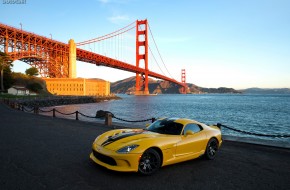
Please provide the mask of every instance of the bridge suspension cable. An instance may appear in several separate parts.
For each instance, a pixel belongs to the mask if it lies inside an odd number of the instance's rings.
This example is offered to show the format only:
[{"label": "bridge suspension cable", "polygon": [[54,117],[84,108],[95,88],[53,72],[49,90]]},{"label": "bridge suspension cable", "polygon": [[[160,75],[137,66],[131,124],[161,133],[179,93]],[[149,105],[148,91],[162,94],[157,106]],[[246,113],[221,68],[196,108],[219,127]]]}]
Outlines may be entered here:
[{"label": "bridge suspension cable", "polygon": [[[167,72],[172,79],[177,80],[173,78],[175,77],[172,77],[171,73],[170,73],[165,64],[162,57],[158,47],[156,43],[152,32],[149,23],[148,25],[148,29],[149,27],[150,34],[152,38],[156,49],[160,58],[160,59],[164,66]],[[160,69],[159,65],[158,66]],[[163,71],[162,72],[164,75]]]},{"label": "bridge suspension cable", "polygon": [[[136,58],[132,57],[135,53],[132,53],[137,51],[136,46],[136,42],[145,42],[149,37],[153,41],[155,48],[153,48],[148,45],[148,50],[150,55],[148,58],[155,62],[163,75],[150,71],[150,75],[157,76],[157,78],[161,78],[179,84],[179,82],[172,76],[167,67],[165,63],[157,45],[151,29],[149,24],[147,25],[147,29],[145,29],[146,25],[144,24],[138,24],[136,29],[136,22],[132,22],[132,23],[122,28],[108,34],[88,40],[81,42],[76,43],[77,46],[82,46],[81,48],[93,53],[97,54],[97,56],[104,55],[105,58],[110,58],[121,61],[125,63],[131,63],[131,64],[135,62]],[[132,33],[135,29],[139,31],[146,31],[146,35],[145,35],[139,34],[137,38],[142,38],[134,40]],[[146,48],[144,48],[141,45],[139,50],[141,55],[145,54]],[[149,30],[149,35],[147,35],[148,28]],[[96,52],[96,45],[98,50]],[[145,68],[140,67],[141,70]],[[162,62],[163,66],[159,63]]]},{"label": "bridge suspension cable", "polygon": [[78,46],[80,46],[92,43],[97,42],[104,40],[120,35],[129,31],[135,29],[135,22],[132,22],[132,23],[120,29],[108,34],[92,39],[77,43],[75,44]]},{"label": "bridge suspension cable", "polygon": [[[158,62],[155,56],[154,55],[154,54],[151,48],[150,49],[150,45],[148,45],[148,48],[151,54],[154,61],[157,65],[159,69],[162,73],[164,75],[166,75],[163,71],[158,63]],[[139,31],[143,30],[142,29],[140,25],[138,27]],[[152,60],[150,56],[149,58]]]},{"label": "bridge suspension cable", "polygon": [[166,75],[161,68],[158,63],[158,62],[155,57],[149,45],[149,50],[155,62],[162,73],[164,75]]},{"label": "bridge suspension cable", "polygon": [[134,30],[136,27],[136,22],[132,22],[132,23],[122,28],[108,34],[88,40],[81,42],[76,43],[76,45],[84,50],[101,55],[112,58],[112,59],[119,60],[124,62],[133,64],[135,61],[134,55],[136,42],[135,42],[133,37],[135,32]]}]

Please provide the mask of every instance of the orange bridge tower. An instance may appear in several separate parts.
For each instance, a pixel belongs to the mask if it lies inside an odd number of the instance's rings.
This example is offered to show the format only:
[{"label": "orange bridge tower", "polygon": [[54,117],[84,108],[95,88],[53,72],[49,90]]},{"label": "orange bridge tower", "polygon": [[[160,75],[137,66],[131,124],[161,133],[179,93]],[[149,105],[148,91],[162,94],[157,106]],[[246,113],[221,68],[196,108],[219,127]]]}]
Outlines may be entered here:
[{"label": "orange bridge tower", "polygon": [[148,71],[149,73],[148,66],[148,29],[147,31],[148,27],[147,19],[145,20],[137,20],[136,23],[136,67],[140,68],[140,64],[144,64],[145,69],[144,73],[136,73],[136,88],[135,95],[147,95],[149,94],[148,83]]},{"label": "orange bridge tower", "polygon": [[186,80],[186,73],[185,69],[182,69],[181,72],[181,81],[183,85],[182,90],[181,88],[181,93],[184,94],[186,94],[187,89]]}]

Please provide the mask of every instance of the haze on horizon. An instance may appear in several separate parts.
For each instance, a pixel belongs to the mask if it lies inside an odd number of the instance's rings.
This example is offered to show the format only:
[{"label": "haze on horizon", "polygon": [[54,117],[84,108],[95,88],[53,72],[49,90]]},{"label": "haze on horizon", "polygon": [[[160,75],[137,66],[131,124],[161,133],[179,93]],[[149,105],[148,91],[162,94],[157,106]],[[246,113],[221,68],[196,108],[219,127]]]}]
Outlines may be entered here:
[{"label": "haze on horizon", "polygon": [[[171,74],[176,80],[180,80],[181,69],[186,69],[186,81],[195,85],[209,88],[226,87],[238,89],[243,89],[252,87],[267,88],[290,88],[290,10],[290,0],[239,0],[235,1],[227,0],[198,0],[194,1],[186,0],[177,1],[167,0],[144,1],[140,0],[89,0],[84,2],[78,1],[60,1],[52,0],[48,1],[26,0],[26,4],[0,4],[0,22],[9,25],[20,28],[20,24],[23,29],[44,36],[51,37],[56,40],[66,43],[72,38],[77,42],[94,38],[114,31],[136,20],[148,19],[151,28],[156,42],[166,65]],[[88,78],[101,78],[112,82],[133,76],[136,74],[110,68],[100,67],[86,63],[77,62],[77,76]],[[13,71],[18,72],[23,72],[29,67],[25,62],[15,61]]]}]

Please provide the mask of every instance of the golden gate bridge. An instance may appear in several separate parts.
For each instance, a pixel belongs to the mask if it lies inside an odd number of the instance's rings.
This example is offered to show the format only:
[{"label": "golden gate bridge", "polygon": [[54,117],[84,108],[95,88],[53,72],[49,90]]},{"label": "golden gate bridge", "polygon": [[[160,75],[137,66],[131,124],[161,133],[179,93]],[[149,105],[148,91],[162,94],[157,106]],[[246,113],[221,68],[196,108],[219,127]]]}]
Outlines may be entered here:
[{"label": "golden gate bridge", "polygon": [[[53,39],[26,31],[0,23],[0,51],[4,52],[9,55],[12,60],[19,60],[39,69],[39,73],[42,77],[55,78],[76,78],[76,61],[80,61],[97,65],[98,66],[104,66],[131,72],[136,73],[136,95],[149,94],[148,81],[148,76],[171,82],[180,85],[180,93],[186,93],[186,80],[185,69],[181,69],[181,83],[172,77],[165,64],[160,53],[147,20],[138,20],[122,28],[108,34],[95,38],[81,42],[76,43],[71,39],[68,44],[57,41]],[[168,74],[166,74],[161,68],[156,57],[153,52],[153,48],[149,47],[149,37],[151,37],[160,60]],[[154,64],[154,61],[162,74],[152,71],[149,67],[149,58]],[[127,55],[135,55],[134,60],[129,60]],[[136,34],[129,34],[133,32]]]}]

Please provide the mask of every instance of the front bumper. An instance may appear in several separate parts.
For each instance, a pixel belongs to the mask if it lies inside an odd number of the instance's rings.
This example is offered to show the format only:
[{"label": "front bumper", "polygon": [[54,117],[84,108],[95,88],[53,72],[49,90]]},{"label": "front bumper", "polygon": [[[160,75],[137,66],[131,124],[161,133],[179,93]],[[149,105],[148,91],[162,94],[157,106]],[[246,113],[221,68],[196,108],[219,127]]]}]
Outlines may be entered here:
[{"label": "front bumper", "polygon": [[120,154],[115,151],[110,150],[98,145],[93,145],[93,150],[91,154],[90,155],[90,159],[96,163],[111,170],[117,171],[128,172],[133,172],[131,171],[137,172],[138,170],[139,160],[142,154],[129,154],[131,153],[124,154]]}]

